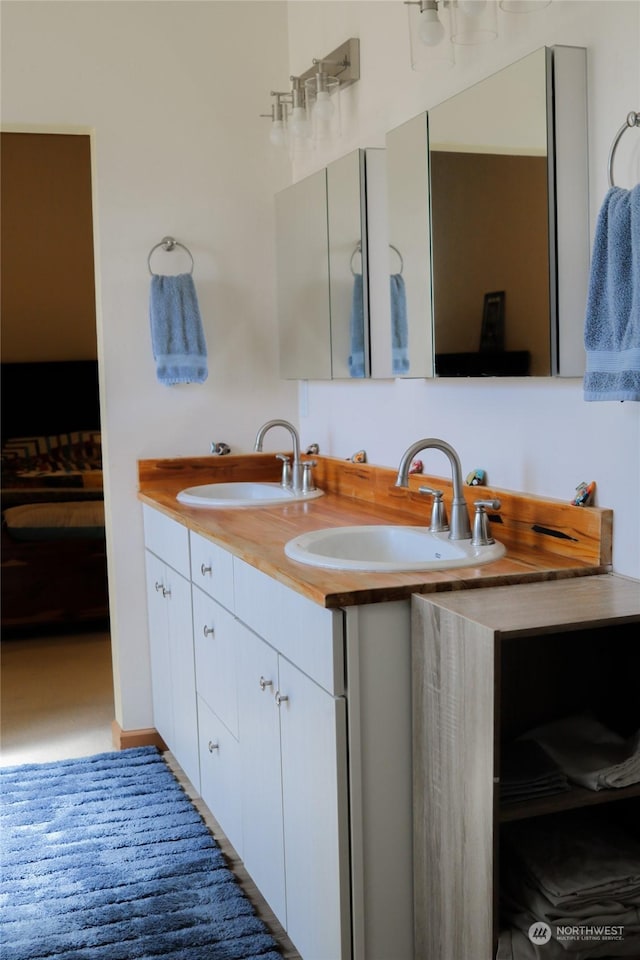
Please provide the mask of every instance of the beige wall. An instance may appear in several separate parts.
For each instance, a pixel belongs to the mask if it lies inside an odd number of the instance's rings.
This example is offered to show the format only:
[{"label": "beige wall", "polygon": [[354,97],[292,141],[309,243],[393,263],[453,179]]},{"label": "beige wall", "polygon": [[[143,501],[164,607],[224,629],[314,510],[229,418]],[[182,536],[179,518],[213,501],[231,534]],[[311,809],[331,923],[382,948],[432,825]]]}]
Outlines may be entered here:
[{"label": "beige wall", "polygon": [[92,359],[97,357],[90,142],[88,135],[3,133],[1,138],[1,165],[0,169],[2,276],[1,290],[2,358],[5,362]]},{"label": "beige wall", "polygon": [[[98,3],[8,0],[1,5],[2,124],[9,132],[78,132],[91,135],[102,427],[105,462],[105,495],[117,719],[125,730],[152,725],[141,508],[137,496],[137,458],[208,453],[211,440],[228,442],[234,451],[251,450],[258,426],[272,417],[297,418],[297,385],[278,380],[277,361],[273,193],[289,183],[288,158],[272,154],[268,139],[268,122],[258,116],[269,108],[269,91],[288,83],[286,5],[276,2],[195,2],[131,0]],[[167,387],[157,382],[149,333],[149,250],[169,233],[188,246],[195,261],[194,277],[209,351],[207,383]],[[171,271],[178,253],[155,252],[154,269]]]}]

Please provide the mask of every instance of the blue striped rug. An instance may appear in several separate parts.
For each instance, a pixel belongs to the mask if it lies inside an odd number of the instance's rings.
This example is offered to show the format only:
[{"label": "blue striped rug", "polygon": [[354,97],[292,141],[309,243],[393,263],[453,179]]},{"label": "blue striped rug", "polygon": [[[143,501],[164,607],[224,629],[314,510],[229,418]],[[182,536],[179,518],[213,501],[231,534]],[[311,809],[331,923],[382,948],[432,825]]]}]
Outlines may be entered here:
[{"label": "blue striped rug", "polygon": [[257,915],[200,815],[157,750],[144,747],[73,760],[0,769],[1,802],[0,957],[4,960],[219,960],[282,960],[275,941]]}]

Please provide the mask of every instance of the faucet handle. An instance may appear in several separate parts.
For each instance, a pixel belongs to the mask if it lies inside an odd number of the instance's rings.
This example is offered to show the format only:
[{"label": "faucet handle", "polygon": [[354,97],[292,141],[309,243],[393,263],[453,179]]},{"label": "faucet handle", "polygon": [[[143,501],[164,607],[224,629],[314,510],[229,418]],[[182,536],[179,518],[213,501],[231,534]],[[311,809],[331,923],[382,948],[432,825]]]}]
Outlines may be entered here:
[{"label": "faucet handle", "polygon": [[284,454],[276,454],[276,459],[282,460],[282,468],[281,487],[289,489],[292,487],[292,474],[290,457]]},{"label": "faucet handle", "polygon": [[443,500],[443,491],[434,489],[424,486],[419,487],[419,493],[433,496],[430,530],[433,533],[449,531],[449,525],[447,520],[446,511]]},{"label": "faucet handle", "polygon": [[303,462],[302,466],[303,470],[302,485],[302,493],[308,493],[316,489],[312,477],[312,468],[317,465],[317,461],[313,460],[308,460]]},{"label": "faucet handle", "polygon": [[489,521],[486,513],[486,509],[497,510],[501,508],[501,502],[497,499],[490,500],[479,500],[474,502],[475,512],[471,542],[472,546],[486,546],[495,542],[494,538],[490,536],[489,525]]}]

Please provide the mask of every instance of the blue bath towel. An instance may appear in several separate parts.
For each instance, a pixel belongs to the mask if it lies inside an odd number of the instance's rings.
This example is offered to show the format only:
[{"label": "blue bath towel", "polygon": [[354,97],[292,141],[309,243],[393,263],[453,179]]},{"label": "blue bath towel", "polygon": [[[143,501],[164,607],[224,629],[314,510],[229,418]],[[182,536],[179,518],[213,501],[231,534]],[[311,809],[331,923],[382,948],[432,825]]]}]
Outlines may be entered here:
[{"label": "blue bath towel", "polygon": [[156,372],[159,382],[169,385],[181,383],[204,382],[207,378],[207,349],[194,282],[191,273],[168,276],[153,274],[151,278],[150,303],[150,318],[153,353],[156,364]]},{"label": "blue bath towel", "polygon": [[392,359],[392,370],[394,375],[401,375],[409,371],[408,339],[408,328],[405,284],[401,274],[391,274],[390,279],[391,325]]},{"label": "blue bath towel", "polygon": [[350,341],[349,370],[351,378],[364,378],[365,372],[364,329],[365,331],[364,312],[363,281],[362,274],[355,273],[352,295],[352,301],[350,317]]},{"label": "blue bath towel", "polygon": [[585,326],[586,370],[584,381],[584,397],[586,401],[609,400],[640,400],[640,184],[629,190],[616,187],[609,188],[598,216],[591,262]]}]

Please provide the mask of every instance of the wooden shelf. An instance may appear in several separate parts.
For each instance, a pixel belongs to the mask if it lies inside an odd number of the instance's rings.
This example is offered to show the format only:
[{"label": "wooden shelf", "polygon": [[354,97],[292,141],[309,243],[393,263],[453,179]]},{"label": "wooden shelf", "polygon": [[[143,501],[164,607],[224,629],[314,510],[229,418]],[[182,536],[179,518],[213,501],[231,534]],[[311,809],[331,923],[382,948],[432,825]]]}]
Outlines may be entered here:
[{"label": "wooden shelf", "polygon": [[640,583],[615,576],[598,576],[573,580],[462,591],[412,599],[412,665],[414,825],[414,904],[416,956],[437,960],[494,956],[500,924],[500,831],[507,823],[629,799],[636,808],[640,784],[601,792],[575,787],[560,794],[499,806],[500,744],[511,743],[527,731],[562,718],[591,713],[609,728],[627,737],[637,728],[640,718],[636,688],[640,659],[637,626],[640,621]]},{"label": "wooden shelf", "polygon": [[616,802],[631,798],[640,797],[640,784],[635,784],[629,787],[595,791],[577,786],[572,787],[571,790],[553,795],[501,806],[499,817],[501,823],[531,818],[579,808]]}]

